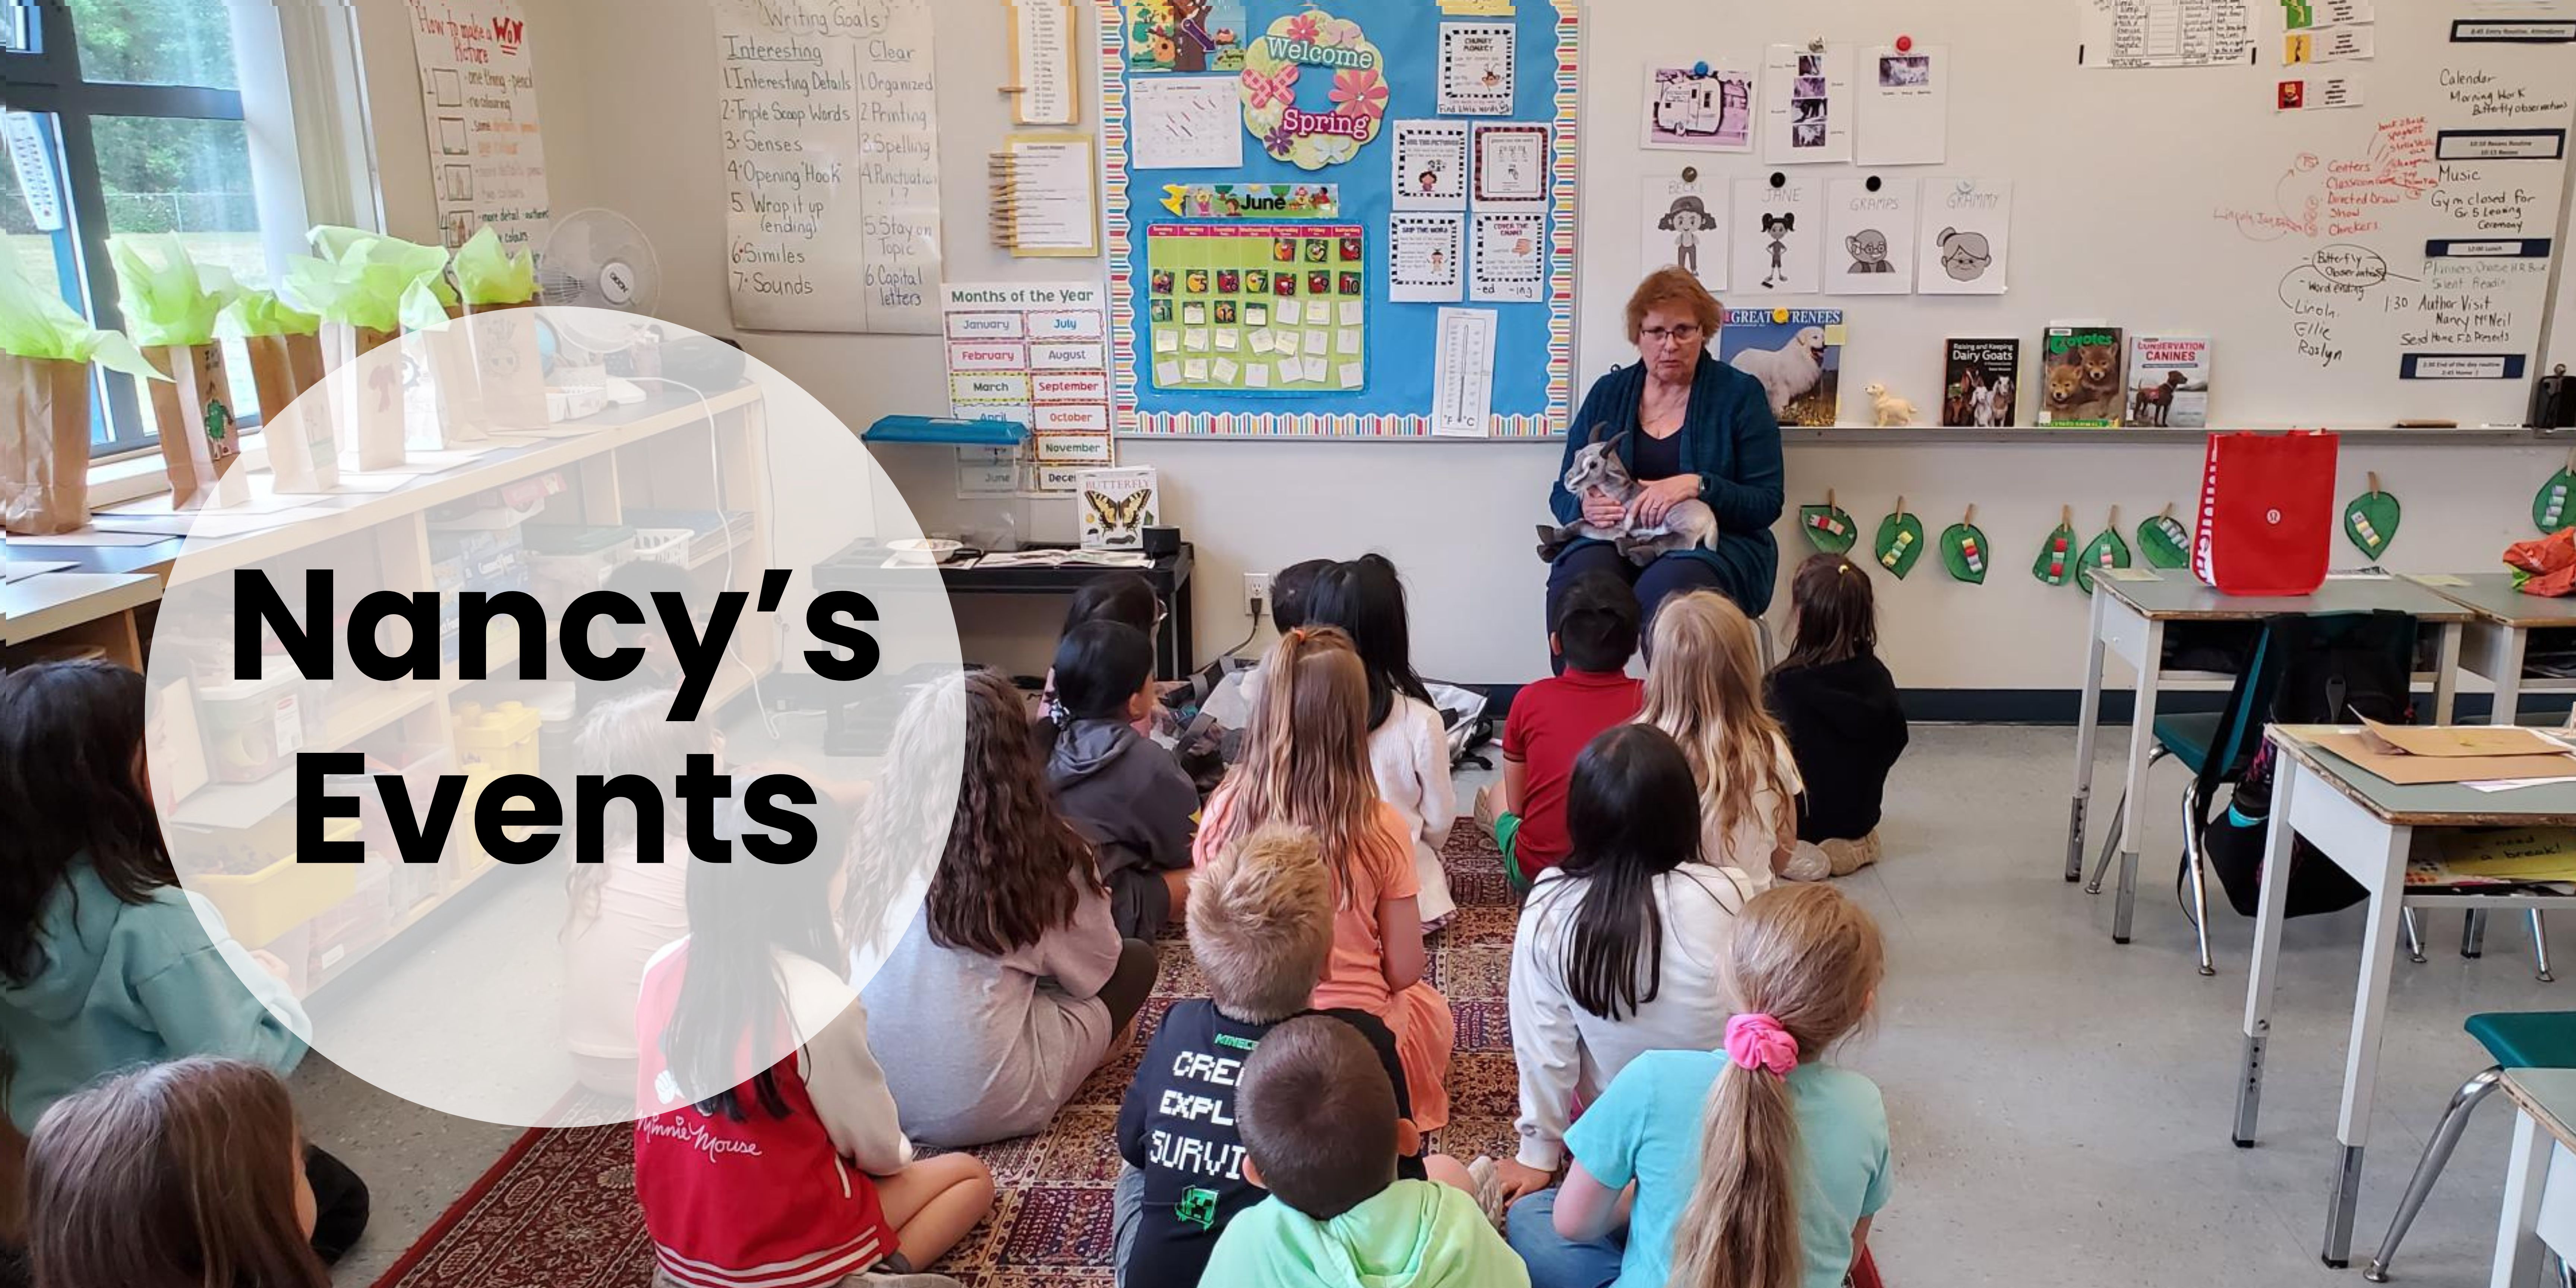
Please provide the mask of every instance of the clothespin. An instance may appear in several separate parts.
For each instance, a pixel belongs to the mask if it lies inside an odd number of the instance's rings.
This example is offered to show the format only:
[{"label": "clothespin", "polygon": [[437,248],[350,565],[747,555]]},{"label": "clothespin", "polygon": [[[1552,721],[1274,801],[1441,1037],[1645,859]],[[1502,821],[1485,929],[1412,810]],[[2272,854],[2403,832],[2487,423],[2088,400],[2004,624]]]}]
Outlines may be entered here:
[{"label": "clothespin", "polygon": [[[2169,520],[2172,519],[2175,505],[2169,502],[2163,509],[2161,513],[2161,517]],[[2374,478],[2374,488],[2375,486],[2375,475]]]},{"label": "clothespin", "polygon": [[1976,515],[1976,506],[1972,503],[1967,508],[1962,521],[1964,526],[1973,527]]},{"label": "clothespin", "polygon": [[2379,477],[2374,471],[2367,474],[2368,490],[2373,495],[2378,495],[2381,491]]},{"label": "clothespin", "polygon": [[2064,505],[2061,511],[2061,527],[2072,528],[2072,505]]},{"label": "clothespin", "polygon": [[2119,525],[2119,508],[2115,503],[2110,509],[2107,527],[2115,531]]}]

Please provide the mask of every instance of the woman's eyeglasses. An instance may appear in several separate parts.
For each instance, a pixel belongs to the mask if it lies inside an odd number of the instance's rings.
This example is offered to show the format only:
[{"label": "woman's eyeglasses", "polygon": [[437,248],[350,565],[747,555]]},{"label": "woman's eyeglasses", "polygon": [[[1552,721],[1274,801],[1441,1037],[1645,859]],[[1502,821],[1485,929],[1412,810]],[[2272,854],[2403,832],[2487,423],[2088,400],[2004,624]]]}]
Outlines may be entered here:
[{"label": "woman's eyeglasses", "polygon": [[1640,334],[1640,342],[1650,347],[1669,344],[1684,346],[1700,341],[1705,332],[1697,324],[1676,327],[1643,329]]}]

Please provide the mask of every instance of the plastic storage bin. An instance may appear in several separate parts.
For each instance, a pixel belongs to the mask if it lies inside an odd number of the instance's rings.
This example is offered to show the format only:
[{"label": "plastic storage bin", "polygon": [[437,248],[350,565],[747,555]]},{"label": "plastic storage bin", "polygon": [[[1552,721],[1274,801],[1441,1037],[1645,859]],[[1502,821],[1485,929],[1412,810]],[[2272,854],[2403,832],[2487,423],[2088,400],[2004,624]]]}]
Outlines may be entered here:
[{"label": "plastic storage bin", "polygon": [[277,670],[256,681],[201,682],[196,689],[198,719],[209,775],[215,781],[231,783],[257,782],[287,767],[306,741],[303,682],[286,670]]},{"label": "plastic storage bin", "polygon": [[[192,885],[219,909],[232,935],[247,947],[259,948],[347,899],[355,891],[362,864],[300,864],[291,852],[259,870],[245,875],[207,874],[197,877]],[[357,819],[330,819],[324,830],[326,840],[343,841],[356,838],[362,829]]]},{"label": "plastic storage bin", "polygon": [[539,712],[516,701],[503,701],[490,710],[471,702],[456,706],[453,721],[455,746],[462,764],[469,767],[479,764],[490,767],[494,775],[539,774],[538,736],[542,722]]},{"label": "plastic storage bin", "polygon": [[615,567],[632,559],[636,546],[636,530],[625,525],[548,525],[531,523],[519,529],[526,546],[530,582],[541,600],[560,605],[579,595],[603,589],[606,580]]}]

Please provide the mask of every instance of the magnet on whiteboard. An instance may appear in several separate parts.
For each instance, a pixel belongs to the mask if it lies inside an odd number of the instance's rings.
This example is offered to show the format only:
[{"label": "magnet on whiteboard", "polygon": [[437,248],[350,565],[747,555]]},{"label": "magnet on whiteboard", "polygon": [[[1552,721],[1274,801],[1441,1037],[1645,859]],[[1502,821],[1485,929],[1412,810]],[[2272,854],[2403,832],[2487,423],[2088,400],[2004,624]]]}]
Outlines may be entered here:
[{"label": "magnet on whiteboard", "polygon": [[1695,64],[1692,70],[1693,78],[1704,79],[1710,75],[1710,64],[1703,59]]},{"label": "magnet on whiteboard", "polygon": [[1909,53],[1914,45],[1910,35],[1900,35],[1895,42],[1895,48],[1900,53]]}]

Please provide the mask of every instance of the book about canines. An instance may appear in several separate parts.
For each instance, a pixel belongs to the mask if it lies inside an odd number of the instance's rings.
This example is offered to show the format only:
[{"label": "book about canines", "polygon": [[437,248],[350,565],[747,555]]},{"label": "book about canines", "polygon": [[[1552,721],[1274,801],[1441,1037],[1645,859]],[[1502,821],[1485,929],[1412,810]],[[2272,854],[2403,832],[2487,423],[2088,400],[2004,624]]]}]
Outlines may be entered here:
[{"label": "book about canines", "polygon": [[1143,527],[1160,525],[1157,473],[1154,467],[1120,467],[1079,472],[1076,476],[1081,524],[1081,544],[1084,549],[1133,550],[1141,548]]},{"label": "book about canines", "polygon": [[1794,309],[1750,308],[1730,310],[1719,336],[1718,359],[1759,380],[1775,416],[1781,426],[1829,427],[1838,423],[1841,351],[1845,341],[1844,313],[1839,309]]},{"label": "book about canines", "polygon": [[2016,424],[2015,409],[2019,394],[2019,343],[2017,339],[1953,339],[1946,342],[1944,383],[1941,424],[1945,427],[2010,427]]},{"label": "book about canines", "polygon": [[2127,423],[2132,426],[2151,427],[2204,428],[2208,425],[2210,385],[2210,341],[2202,336],[2142,335],[2132,338],[2127,375],[2129,389]]},{"label": "book about canines", "polygon": [[2121,424],[2128,393],[2124,377],[2127,353],[2122,329],[2098,323],[2067,323],[2048,326],[2043,334],[2039,398],[2034,424],[2053,427],[2115,427]]}]

